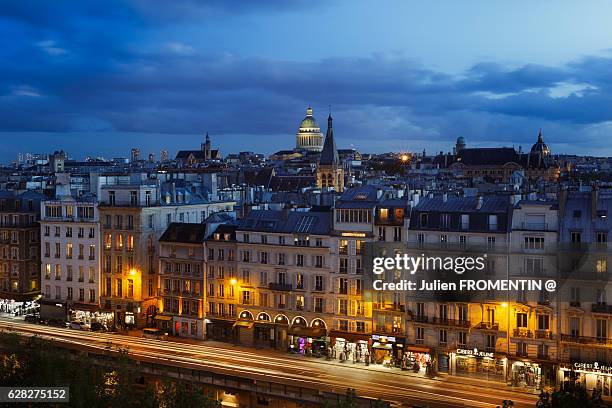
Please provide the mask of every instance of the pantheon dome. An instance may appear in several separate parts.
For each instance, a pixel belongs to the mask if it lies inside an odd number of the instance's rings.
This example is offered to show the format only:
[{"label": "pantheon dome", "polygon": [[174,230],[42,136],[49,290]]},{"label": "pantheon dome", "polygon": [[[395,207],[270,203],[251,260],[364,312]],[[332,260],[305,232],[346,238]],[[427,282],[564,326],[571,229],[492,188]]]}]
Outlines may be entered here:
[{"label": "pantheon dome", "polygon": [[302,150],[320,152],[323,148],[323,137],[321,133],[320,128],[313,116],[313,109],[309,106],[306,112],[306,117],[301,122],[296,137],[296,150]]}]

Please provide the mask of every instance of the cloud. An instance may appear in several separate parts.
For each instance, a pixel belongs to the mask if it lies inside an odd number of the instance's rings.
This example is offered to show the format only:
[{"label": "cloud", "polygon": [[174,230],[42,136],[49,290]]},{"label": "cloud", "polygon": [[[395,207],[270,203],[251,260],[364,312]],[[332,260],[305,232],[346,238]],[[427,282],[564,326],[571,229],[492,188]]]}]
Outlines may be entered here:
[{"label": "cloud", "polygon": [[[217,39],[208,37],[198,41],[187,28],[206,22],[211,15],[231,17],[238,13],[283,12],[322,4],[316,1],[235,2],[182,0],[169,8],[156,1],[137,0],[104,4],[85,0],[69,7],[60,2],[56,8],[23,6],[11,1],[2,10],[19,40],[0,39],[0,99],[0,131],[23,132],[70,132],[198,135],[208,130],[217,135],[242,137],[257,151],[257,140],[267,140],[258,147],[267,152],[290,146],[305,107],[311,103],[322,127],[327,106],[332,104],[339,141],[372,150],[411,149],[448,150],[455,137],[463,134],[471,145],[520,144],[526,146],[534,141],[538,128],[543,127],[548,144],[568,147],[570,143],[612,153],[612,143],[606,135],[612,124],[612,55],[587,56],[558,66],[535,64],[511,65],[488,61],[477,63],[457,75],[447,74],[399,54],[325,58],[304,61],[207,51],[203,44]],[[276,136],[286,134],[286,141]]]},{"label": "cloud", "polygon": [[60,56],[66,54],[68,51],[65,49],[57,46],[55,41],[51,40],[45,40],[43,41],[39,41],[36,45],[42,50],[48,54],[52,56]]}]

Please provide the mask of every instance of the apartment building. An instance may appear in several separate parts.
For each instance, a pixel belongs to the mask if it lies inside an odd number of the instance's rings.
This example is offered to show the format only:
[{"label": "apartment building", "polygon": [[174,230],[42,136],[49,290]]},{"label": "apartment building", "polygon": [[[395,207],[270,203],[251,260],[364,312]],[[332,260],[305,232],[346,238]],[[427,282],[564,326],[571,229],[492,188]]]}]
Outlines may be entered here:
[{"label": "apartment building", "polygon": [[573,192],[562,191],[559,203],[560,226],[559,233],[559,268],[563,284],[559,302],[560,314],[557,331],[559,343],[559,368],[557,382],[575,381],[591,389],[598,388],[606,398],[612,396],[612,374],[609,368],[612,362],[612,317],[610,271],[611,248],[609,242],[609,236],[612,225],[612,195],[610,190],[595,190],[588,192],[583,191]]},{"label": "apartment building", "polygon": [[[333,262],[334,242],[330,237],[331,225],[331,212],[305,212],[285,210],[254,210],[242,220],[236,230],[236,283],[231,290],[238,299],[237,339],[244,344],[270,344],[282,349],[286,348],[300,352],[326,353],[328,345],[326,338],[329,329],[333,328],[335,290],[333,278],[336,266]],[[218,293],[219,289],[209,282],[209,303],[212,308],[213,298],[212,294]],[[343,309],[342,313],[348,313],[348,309]],[[345,284],[342,290],[348,290]]]},{"label": "apartment building", "polygon": [[204,308],[205,297],[204,292],[205,276],[204,272],[206,224],[171,223],[159,240],[159,273],[160,277],[159,298],[159,313],[155,316],[155,320],[160,323],[157,327],[162,327],[177,336],[203,339],[205,337]]},{"label": "apartment building", "polygon": [[46,200],[41,203],[41,217],[40,226],[41,242],[40,253],[41,261],[40,277],[42,284],[44,302],[41,308],[41,317],[82,321],[88,323],[107,318],[98,314],[99,304],[101,269],[100,244],[100,231],[97,199],[91,195],[78,198],[63,196],[53,200]]},{"label": "apartment building", "polygon": [[31,302],[37,298],[40,293],[40,235],[39,231],[40,203],[45,197],[40,194],[29,191],[18,193],[14,191],[2,190],[0,194],[0,300],[3,312],[18,313],[32,308]]},{"label": "apartment building", "polygon": [[[508,303],[510,344],[507,351],[509,360],[509,379],[516,385],[530,387],[537,389],[554,384],[557,373],[557,361],[559,361],[558,332],[561,316],[561,299],[553,293],[543,289],[539,291],[518,291],[512,294]],[[558,241],[559,219],[558,202],[554,200],[531,200],[525,199],[517,202],[513,207],[509,257],[510,267],[510,279],[536,279],[561,281],[559,273]]]},{"label": "apartment building", "polygon": [[[406,336],[408,366],[428,367],[439,372],[505,381],[507,366],[509,303],[493,292],[452,294],[448,296],[433,296],[430,291],[414,293],[407,305],[408,317]],[[486,277],[506,277],[508,272],[507,250],[511,211],[511,202],[508,197],[498,196],[463,197],[444,195],[422,198],[411,210],[407,249],[417,249],[428,256],[486,256],[486,265],[484,271]]]},{"label": "apartment building", "polygon": [[211,201],[194,192],[189,186],[178,187],[173,183],[162,184],[156,180],[138,174],[118,177],[109,176],[100,182],[99,195],[100,202],[99,206],[103,249],[102,307],[106,312],[113,313],[115,325],[121,327],[134,325],[140,327],[154,324],[153,319],[157,312],[159,274],[158,240],[172,222],[193,223],[200,223],[212,213],[233,210],[234,201]]},{"label": "apartment building", "polygon": [[[237,226],[229,224],[216,225],[206,241],[206,282],[205,295],[207,300],[206,305],[206,328],[207,338],[231,342],[236,340],[234,335],[237,318],[237,311],[239,306],[238,287],[238,281],[236,272],[237,262],[236,256],[237,252],[236,231]],[[260,334],[257,338],[263,338]]]},{"label": "apartment building", "polygon": [[333,329],[330,334],[332,358],[349,359],[359,362],[369,362],[372,357],[375,361],[382,362],[389,359],[392,354],[397,352],[396,339],[386,327],[373,328],[372,315],[372,299],[364,289],[364,272],[363,257],[366,246],[378,239],[374,226],[375,209],[381,197],[378,189],[373,186],[362,186],[347,190],[339,197],[334,207],[333,229],[332,234],[337,243],[334,254],[337,259],[337,267],[333,269],[332,282],[336,294],[334,309]]}]

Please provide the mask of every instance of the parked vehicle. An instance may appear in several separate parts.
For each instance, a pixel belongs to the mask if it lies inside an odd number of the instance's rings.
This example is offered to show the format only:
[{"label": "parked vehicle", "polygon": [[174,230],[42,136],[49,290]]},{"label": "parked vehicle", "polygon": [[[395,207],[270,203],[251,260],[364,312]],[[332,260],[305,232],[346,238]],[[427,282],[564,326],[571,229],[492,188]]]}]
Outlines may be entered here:
[{"label": "parked vehicle", "polygon": [[92,322],[90,326],[90,330],[92,331],[99,332],[106,332],[107,330],[107,329],[102,323],[96,322]]},{"label": "parked vehicle", "polygon": [[65,321],[57,319],[50,319],[48,320],[47,320],[46,324],[50,326],[57,327],[65,328],[67,327],[66,325],[67,323]]},{"label": "parked vehicle", "polygon": [[24,317],[25,322],[30,323],[40,323],[41,321],[40,316],[35,314],[29,314]]},{"label": "parked vehicle", "polygon": [[167,334],[160,329],[156,328],[144,328],[143,331],[142,337],[144,338],[161,340],[165,338],[166,335]]},{"label": "parked vehicle", "polygon": [[89,326],[86,324],[82,322],[77,321],[73,321],[69,323],[69,328],[75,330],[89,330]]}]

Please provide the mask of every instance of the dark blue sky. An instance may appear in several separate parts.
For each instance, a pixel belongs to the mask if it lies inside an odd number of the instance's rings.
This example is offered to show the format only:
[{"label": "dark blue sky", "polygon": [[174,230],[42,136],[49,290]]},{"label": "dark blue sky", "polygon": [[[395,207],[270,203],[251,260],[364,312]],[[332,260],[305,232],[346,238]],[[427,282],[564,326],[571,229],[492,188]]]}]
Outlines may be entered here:
[{"label": "dark blue sky", "polygon": [[583,2],[557,0],[531,1],[392,1],[218,0],[42,1],[0,1],[0,161],[13,160],[18,152],[46,152],[61,148],[77,159],[85,155],[128,156],[130,147],[137,146],[145,153],[196,147],[207,130],[223,152],[249,150],[267,153],[294,146],[294,135],[307,105],[313,105],[319,124],[324,125],[328,105],[332,104],[338,145],[370,152],[407,150],[448,151],[456,137],[462,134],[470,146],[531,146],[540,127],[554,152],[612,155],[612,27],[609,23],[612,3],[598,0]]}]

